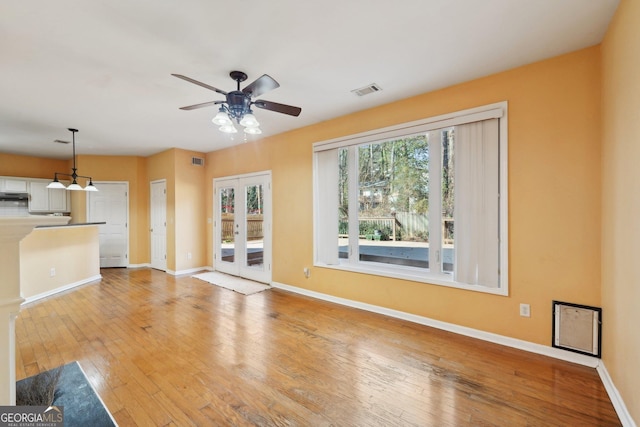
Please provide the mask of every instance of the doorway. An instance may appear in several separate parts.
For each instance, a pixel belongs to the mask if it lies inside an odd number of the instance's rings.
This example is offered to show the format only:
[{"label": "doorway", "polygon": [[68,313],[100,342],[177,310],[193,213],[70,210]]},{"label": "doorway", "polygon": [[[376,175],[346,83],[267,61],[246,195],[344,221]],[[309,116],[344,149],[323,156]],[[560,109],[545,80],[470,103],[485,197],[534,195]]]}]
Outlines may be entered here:
[{"label": "doorway", "polygon": [[214,233],[215,269],[225,273],[265,283],[271,283],[271,171],[252,174],[218,179],[214,179],[214,210],[215,214]]},{"label": "doorway", "polygon": [[166,252],[167,245],[166,240],[166,180],[151,181],[150,196],[150,219],[151,225],[150,230],[151,236],[150,240],[151,244],[151,267],[159,270],[166,271],[167,267]]},{"label": "doorway", "polygon": [[100,268],[119,267],[128,267],[128,249],[129,245],[128,226],[128,182],[94,182],[99,192],[87,192],[87,214],[88,222],[106,222],[99,226],[99,238]]}]

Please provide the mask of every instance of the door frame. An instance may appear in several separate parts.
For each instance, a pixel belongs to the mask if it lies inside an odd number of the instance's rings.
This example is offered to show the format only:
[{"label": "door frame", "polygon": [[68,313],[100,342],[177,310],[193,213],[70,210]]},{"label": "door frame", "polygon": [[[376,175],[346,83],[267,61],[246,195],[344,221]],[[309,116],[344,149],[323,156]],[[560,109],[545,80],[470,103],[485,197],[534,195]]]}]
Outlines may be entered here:
[{"label": "door frame", "polygon": [[[221,232],[222,228],[221,221],[219,217],[218,195],[216,194],[217,186],[221,183],[228,181],[236,181],[236,200],[240,191],[244,192],[244,188],[240,188],[239,184],[244,180],[250,180],[257,177],[264,178],[267,187],[264,194],[263,217],[263,260],[264,270],[260,271],[254,270],[255,274],[252,274],[252,269],[238,264],[235,275],[249,279],[271,284],[272,278],[272,193],[272,174],[270,170],[258,172],[214,178],[213,181],[213,215],[214,219],[213,228],[213,261],[214,270],[218,270],[217,258],[220,253]],[[245,223],[246,206],[236,206],[235,214],[242,213],[242,218],[236,217],[236,221],[240,220]],[[242,244],[243,253],[240,261],[246,256],[246,229],[243,234],[244,241]],[[236,245],[236,256],[234,262],[239,263],[238,253]],[[242,200],[246,197],[243,193]]]},{"label": "door frame", "polygon": [[[149,251],[150,249],[149,256],[150,256],[149,263],[150,267],[156,269],[160,271],[167,271],[167,228],[166,224],[167,214],[167,208],[166,204],[167,194],[167,180],[163,178],[164,179],[159,179],[150,181],[149,186],[150,193],[149,194],[149,233],[149,246],[150,244]],[[163,183],[165,192],[165,204],[164,208],[165,212],[165,243],[164,245],[165,251],[164,268],[162,269],[153,266],[153,233],[152,229],[153,225],[153,184]]]},{"label": "door frame", "polygon": [[[99,191],[99,185],[112,184],[126,184],[126,240],[127,244],[125,258],[126,256],[126,268],[129,268],[131,265],[129,256],[130,254],[130,229],[131,231],[130,222],[130,212],[129,201],[130,197],[129,188],[129,181],[95,181],[94,184]],[[85,203],[85,216],[88,222],[90,219],[90,202],[91,192],[87,192]]]}]

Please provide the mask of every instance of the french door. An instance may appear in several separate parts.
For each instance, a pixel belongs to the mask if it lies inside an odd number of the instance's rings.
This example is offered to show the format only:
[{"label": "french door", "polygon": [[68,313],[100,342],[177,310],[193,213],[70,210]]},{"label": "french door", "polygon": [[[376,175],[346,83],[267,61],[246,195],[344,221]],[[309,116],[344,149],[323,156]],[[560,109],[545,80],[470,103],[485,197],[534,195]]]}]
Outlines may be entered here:
[{"label": "french door", "polygon": [[215,269],[222,272],[265,283],[271,283],[271,172],[266,172],[229,178],[214,179],[214,207],[215,217],[214,230],[215,252]]}]

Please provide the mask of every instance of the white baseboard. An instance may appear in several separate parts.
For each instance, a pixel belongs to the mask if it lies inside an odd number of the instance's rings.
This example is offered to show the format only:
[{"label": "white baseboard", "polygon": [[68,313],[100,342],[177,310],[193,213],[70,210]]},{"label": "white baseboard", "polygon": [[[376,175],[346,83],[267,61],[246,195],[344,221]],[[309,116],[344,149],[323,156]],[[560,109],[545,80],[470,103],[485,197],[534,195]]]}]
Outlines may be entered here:
[{"label": "white baseboard", "polygon": [[130,264],[126,267],[129,268],[147,268],[151,267],[151,264],[149,263],[144,263],[140,264]]},{"label": "white baseboard", "polygon": [[623,400],[613,382],[603,362],[601,362],[596,369],[610,398],[618,416],[623,426],[628,427],[637,427],[629,412]]},{"label": "white baseboard", "polygon": [[57,293],[63,292],[76,287],[81,286],[94,281],[100,280],[103,277],[99,274],[94,276],[93,276],[73,283],[56,288],[55,289],[26,298],[23,304],[28,304],[44,298],[48,297]]},{"label": "white baseboard", "polygon": [[206,266],[202,267],[194,268],[183,270],[174,271],[172,270],[166,270],[166,273],[169,274],[176,276],[190,274],[201,271],[205,270],[209,271],[213,271],[212,267]]}]

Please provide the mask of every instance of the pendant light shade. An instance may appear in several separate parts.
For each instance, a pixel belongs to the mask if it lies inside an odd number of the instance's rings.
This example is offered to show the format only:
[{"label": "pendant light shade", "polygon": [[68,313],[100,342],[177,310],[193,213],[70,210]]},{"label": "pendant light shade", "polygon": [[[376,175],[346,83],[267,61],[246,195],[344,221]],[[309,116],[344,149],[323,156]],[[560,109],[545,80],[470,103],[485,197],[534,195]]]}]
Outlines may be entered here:
[{"label": "pendant light shade", "polygon": [[53,189],[64,189],[66,188],[64,184],[59,181],[56,176],[53,181],[46,186],[46,188]]},{"label": "pendant light shade", "polygon": [[83,188],[78,184],[74,181],[73,183],[66,187],[67,190],[76,191],[83,190]]},{"label": "pendant light shade", "polygon": [[86,191],[92,191],[94,192],[99,190],[93,185],[91,178],[89,182],[89,184],[83,189]]}]

